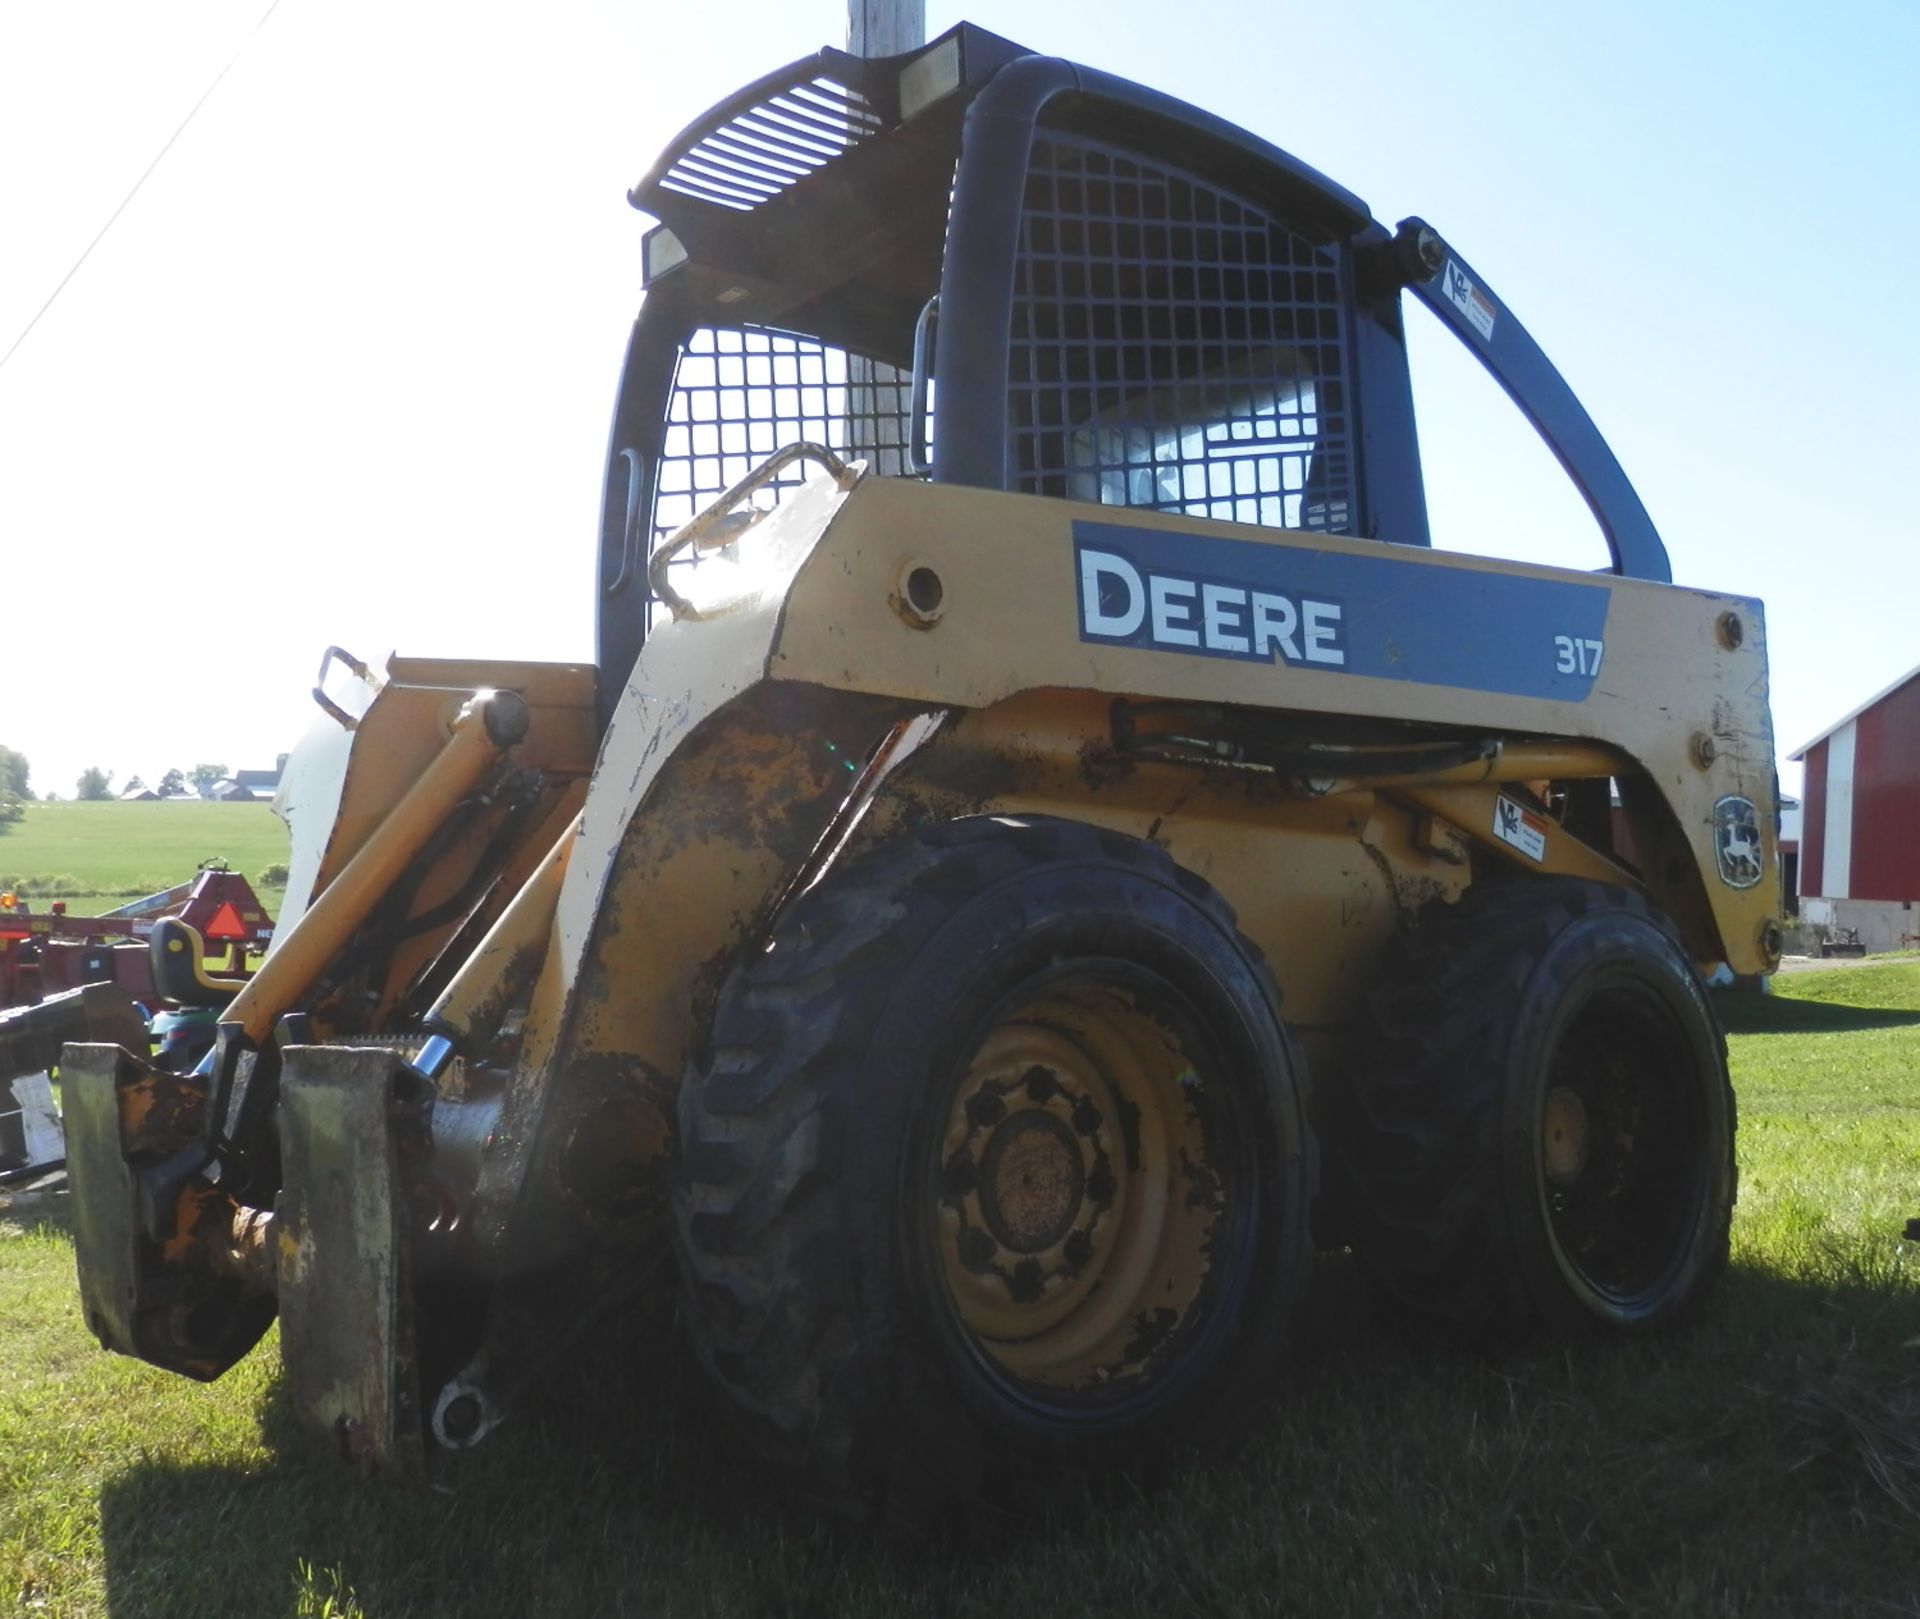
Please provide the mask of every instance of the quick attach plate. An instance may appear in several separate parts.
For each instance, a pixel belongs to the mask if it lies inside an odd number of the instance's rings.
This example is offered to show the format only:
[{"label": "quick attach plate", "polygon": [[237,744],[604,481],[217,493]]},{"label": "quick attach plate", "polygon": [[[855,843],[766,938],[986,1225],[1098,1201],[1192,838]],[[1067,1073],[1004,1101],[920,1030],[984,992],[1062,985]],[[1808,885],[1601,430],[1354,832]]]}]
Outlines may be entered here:
[{"label": "quick attach plate", "polygon": [[284,1050],[278,1115],[283,1183],[277,1206],[276,1259],[284,1364],[297,1411],[309,1429],[357,1465],[389,1473],[414,1474],[424,1465],[413,1313],[413,1254],[400,1166],[412,1131],[422,1129],[416,1088],[423,1083],[393,1051],[297,1045]]}]

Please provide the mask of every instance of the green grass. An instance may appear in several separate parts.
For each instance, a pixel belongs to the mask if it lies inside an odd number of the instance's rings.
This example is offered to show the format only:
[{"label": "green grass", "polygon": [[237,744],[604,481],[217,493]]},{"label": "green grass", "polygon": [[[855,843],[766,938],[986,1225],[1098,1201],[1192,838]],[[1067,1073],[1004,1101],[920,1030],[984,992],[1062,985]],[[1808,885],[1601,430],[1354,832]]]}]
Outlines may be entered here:
[{"label": "green grass", "polygon": [[1158,1490],[1063,1494],[1053,1519],[962,1546],[906,1548],[820,1522],[741,1457],[711,1396],[671,1340],[632,1321],[547,1370],[548,1394],[447,1476],[444,1490],[403,1491],[304,1460],[293,1447],[272,1342],[218,1384],[201,1388],[94,1350],[75,1314],[69,1246],[56,1215],[0,1223],[0,1530],[0,1610],[42,1615],[362,1615],[959,1616],[1920,1614],[1920,1249],[1898,1235],[1920,1208],[1920,964],[1888,964],[1782,978],[1776,998],[1727,1003],[1741,1113],[1742,1191],[1731,1272],[1699,1321],[1640,1345],[1521,1352],[1498,1360],[1433,1347],[1382,1310],[1341,1259],[1323,1264],[1297,1355],[1232,1457],[1192,1460]]},{"label": "green grass", "polygon": [[[253,881],[267,865],[287,862],[288,842],[285,828],[265,803],[224,804],[188,801],[28,803],[22,821],[0,828],[0,888],[18,887],[38,909],[49,898],[64,897],[72,914],[110,910],[132,898],[187,882],[205,859],[220,858]],[[270,894],[254,881],[261,898],[277,913],[279,893]]]}]

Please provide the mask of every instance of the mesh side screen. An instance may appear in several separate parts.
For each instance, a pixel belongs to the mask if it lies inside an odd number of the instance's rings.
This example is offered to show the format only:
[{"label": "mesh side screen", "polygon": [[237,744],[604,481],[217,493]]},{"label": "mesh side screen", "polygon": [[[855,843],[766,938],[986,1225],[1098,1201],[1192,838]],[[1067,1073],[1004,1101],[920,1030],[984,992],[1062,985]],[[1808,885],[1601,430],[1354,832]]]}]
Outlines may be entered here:
[{"label": "mesh side screen", "polygon": [[1206,182],[1079,138],[1042,133],[1032,148],[1015,283],[1009,362],[1009,424],[1016,486],[1029,492],[1274,526],[1344,532],[1352,521],[1353,475],[1346,382],[1346,334],[1336,250]]},{"label": "mesh side screen", "polygon": [[[907,372],[800,336],[758,328],[700,328],[681,347],[667,413],[663,449],[654,484],[652,544],[658,544],[780,448],[802,439],[823,445],[847,459],[863,459],[876,474],[905,475],[911,377]],[[807,478],[808,466],[802,462],[787,468],[753,499],[764,507]],[[668,564],[674,569],[698,566],[698,557],[689,556]]]}]

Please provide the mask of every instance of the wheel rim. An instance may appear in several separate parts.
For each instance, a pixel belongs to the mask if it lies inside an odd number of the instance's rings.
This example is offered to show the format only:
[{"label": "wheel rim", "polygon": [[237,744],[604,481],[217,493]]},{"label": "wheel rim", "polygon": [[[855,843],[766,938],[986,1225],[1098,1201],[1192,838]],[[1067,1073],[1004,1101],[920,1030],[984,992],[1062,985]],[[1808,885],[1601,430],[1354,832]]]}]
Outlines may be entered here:
[{"label": "wheel rim", "polygon": [[1692,1236],[1706,1206],[1710,1165],[1698,1054],[1672,1010],[1644,985],[1605,988],[1580,1007],[1557,1046],[1540,1107],[1539,1179],[1552,1237],[1563,1264],[1578,1282],[1607,1304],[1626,1310],[1660,1295],[1693,1250]]},{"label": "wheel rim", "polygon": [[1158,1361],[1195,1329],[1205,1312],[1212,1253],[1237,1215],[1230,1189],[1239,1179],[1217,1161],[1220,1062],[1214,1049],[1175,1008],[1166,986],[1116,985],[1110,973],[1068,972],[996,1014],[952,1091],[940,1140],[931,1209],[932,1238],[952,1315],[975,1353],[1003,1379],[1038,1393],[1110,1391],[1151,1377]]}]

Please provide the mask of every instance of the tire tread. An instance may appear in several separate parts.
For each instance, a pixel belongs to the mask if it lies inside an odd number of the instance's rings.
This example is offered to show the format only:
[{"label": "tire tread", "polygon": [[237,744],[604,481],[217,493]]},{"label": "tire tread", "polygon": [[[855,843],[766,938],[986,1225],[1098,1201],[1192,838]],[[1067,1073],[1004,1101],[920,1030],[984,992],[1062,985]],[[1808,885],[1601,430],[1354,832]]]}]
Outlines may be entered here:
[{"label": "tire tread", "polygon": [[747,957],[721,988],[706,1047],[693,1055],[680,1092],[681,1171],[673,1196],[676,1247],[691,1302],[687,1314],[696,1353],[728,1397],[749,1442],[778,1467],[799,1475],[816,1503],[862,1518],[939,1497],[923,1463],[871,1423],[872,1379],[890,1358],[862,1338],[837,1242],[842,1220],[823,1115],[837,1104],[833,1076],[859,1064],[861,1042],[886,995],[893,964],[987,887],[1051,861],[1117,866],[1177,891],[1264,967],[1223,898],[1153,845],[1071,821],[978,818],[928,829],[865,856],[800,897],[776,923],[765,951]]},{"label": "tire tread", "polygon": [[[1337,1156],[1346,1235],[1362,1265],[1399,1303],[1472,1341],[1511,1341],[1559,1324],[1531,1293],[1502,1195],[1500,1125],[1503,1091],[1500,1030],[1515,1017],[1548,942],[1581,917],[1607,910],[1639,917],[1679,946],[1674,924],[1640,893],[1577,879],[1542,878],[1476,883],[1457,903],[1430,905],[1388,951],[1368,1003],[1372,1032],[1331,1117],[1328,1150]],[[1726,1071],[1724,1035],[1714,1017],[1713,1032],[1728,1119],[1734,1106]],[[1724,1222],[1713,1271],[1725,1263]]]}]

